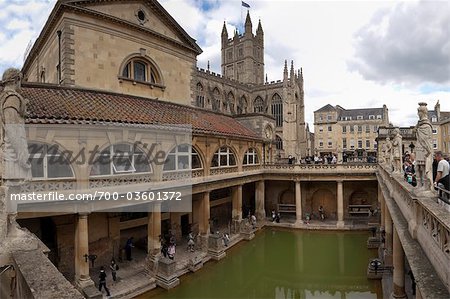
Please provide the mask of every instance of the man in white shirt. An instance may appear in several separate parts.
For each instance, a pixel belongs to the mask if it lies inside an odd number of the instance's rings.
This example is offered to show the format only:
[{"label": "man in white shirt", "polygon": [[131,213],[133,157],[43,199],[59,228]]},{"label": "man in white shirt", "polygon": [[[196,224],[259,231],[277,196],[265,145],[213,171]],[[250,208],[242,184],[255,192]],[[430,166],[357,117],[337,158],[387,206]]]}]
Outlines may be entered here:
[{"label": "man in white shirt", "polygon": [[444,159],[441,151],[437,151],[436,153],[435,151],[435,157],[436,161],[438,161],[437,173],[436,178],[434,183],[436,187],[439,184],[443,184],[445,189],[448,190],[450,189],[449,163]]}]

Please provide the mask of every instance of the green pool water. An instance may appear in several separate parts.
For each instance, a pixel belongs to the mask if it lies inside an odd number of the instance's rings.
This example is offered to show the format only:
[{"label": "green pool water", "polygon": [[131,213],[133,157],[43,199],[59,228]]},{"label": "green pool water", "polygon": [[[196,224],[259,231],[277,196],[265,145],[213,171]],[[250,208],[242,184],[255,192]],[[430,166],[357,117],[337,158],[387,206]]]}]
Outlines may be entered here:
[{"label": "green pool water", "polygon": [[329,232],[293,231],[274,229],[266,229],[257,234],[251,242],[242,242],[227,252],[227,257],[218,262],[209,262],[198,272],[183,276],[179,286],[169,291],[158,288],[140,297],[145,298],[246,298],[269,298],[280,299],[309,298],[382,298],[379,282],[366,280],[366,270],[369,259],[376,255],[376,251],[367,249],[366,242],[369,235],[365,233],[349,232]]}]

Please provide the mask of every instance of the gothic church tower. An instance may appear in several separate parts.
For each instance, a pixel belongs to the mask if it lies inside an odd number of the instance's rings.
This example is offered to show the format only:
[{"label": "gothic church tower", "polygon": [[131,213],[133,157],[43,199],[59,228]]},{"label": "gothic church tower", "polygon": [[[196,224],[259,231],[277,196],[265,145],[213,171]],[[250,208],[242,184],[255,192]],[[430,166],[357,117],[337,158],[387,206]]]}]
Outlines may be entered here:
[{"label": "gothic church tower", "polygon": [[241,36],[236,30],[233,37],[234,38],[229,38],[225,23],[224,24],[222,32],[221,47],[222,55],[222,74],[224,77],[248,84],[264,84],[264,34],[260,20],[256,31],[256,35],[253,34],[252,29],[252,22],[248,11],[247,14],[245,24],[245,32]]}]

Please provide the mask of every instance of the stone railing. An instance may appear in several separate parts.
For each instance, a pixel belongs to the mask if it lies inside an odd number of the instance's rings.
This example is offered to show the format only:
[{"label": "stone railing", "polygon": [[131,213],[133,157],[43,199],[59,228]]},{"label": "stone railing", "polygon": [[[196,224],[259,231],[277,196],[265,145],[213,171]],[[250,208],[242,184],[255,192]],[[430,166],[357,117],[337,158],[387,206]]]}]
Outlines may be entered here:
[{"label": "stone railing", "polygon": [[437,187],[438,191],[439,203],[446,209],[450,212],[450,191],[439,187]]},{"label": "stone railing", "polygon": [[133,175],[119,176],[97,177],[91,177],[89,180],[89,189],[109,187],[121,185],[129,185],[136,184],[149,183],[153,181],[153,174],[148,174],[144,175]]},{"label": "stone railing", "polygon": [[32,180],[27,182],[21,186],[21,192],[25,193],[32,192],[42,192],[55,191],[68,190],[72,190],[76,189],[77,184],[75,179],[71,178],[70,179],[48,180]]},{"label": "stone railing", "polygon": [[234,167],[227,167],[215,168],[211,168],[210,173],[210,175],[217,175],[222,174],[233,173],[238,171],[238,167],[236,166]]},{"label": "stone railing", "polygon": [[[406,228],[412,239],[417,241],[438,275],[441,279],[445,288],[450,292],[450,212],[440,205],[437,192],[431,191],[424,191],[412,186],[406,182],[401,174],[394,174],[386,170],[385,166],[380,166],[377,175],[379,183],[394,223],[405,223]],[[400,213],[404,219],[399,219],[398,213]],[[413,246],[413,244],[408,244],[408,246]]]},{"label": "stone railing", "polygon": [[263,166],[258,164],[259,165],[243,165],[243,171],[250,171],[259,170],[263,168]]},{"label": "stone railing", "polygon": [[325,171],[354,171],[358,172],[359,171],[364,172],[371,171],[373,172],[377,170],[379,164],[369,163],[346,163],[344,164],[268,164],[264,165],[264,169],[269,170],[284,170],[304,172],[315,172],[319,173]]}]

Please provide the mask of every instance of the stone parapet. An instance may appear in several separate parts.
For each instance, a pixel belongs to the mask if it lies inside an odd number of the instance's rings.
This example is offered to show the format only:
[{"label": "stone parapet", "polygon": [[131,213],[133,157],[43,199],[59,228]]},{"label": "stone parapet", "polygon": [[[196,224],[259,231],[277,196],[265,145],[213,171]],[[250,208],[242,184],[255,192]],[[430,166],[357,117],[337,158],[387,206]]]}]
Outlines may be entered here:
[{"label": "stone parapet", "polygon": [[179,285],[180,281],[177,274],[176,267],[176,262],[173,260],[166,258],[161,258],[158,262],[158,269],[156,277],[156,284],[161,287],[167,290],[175,287]]}]

